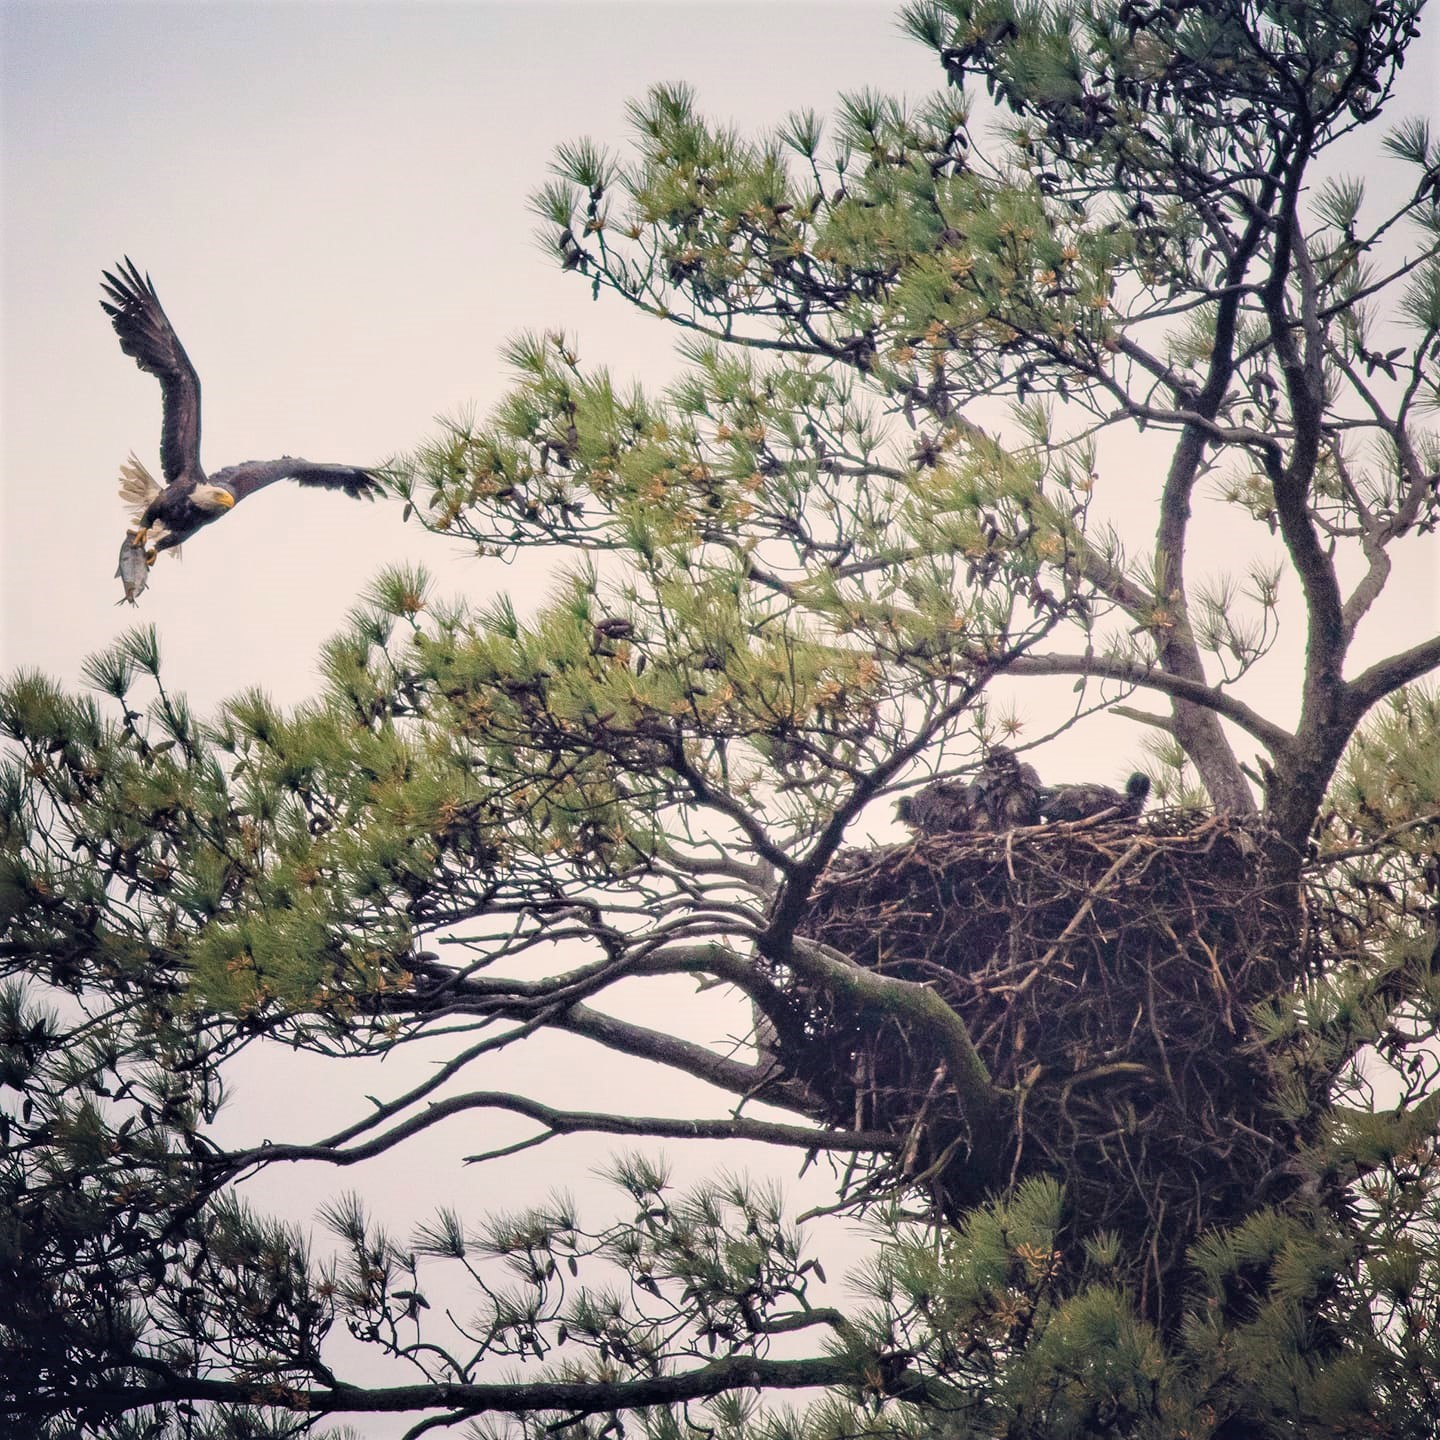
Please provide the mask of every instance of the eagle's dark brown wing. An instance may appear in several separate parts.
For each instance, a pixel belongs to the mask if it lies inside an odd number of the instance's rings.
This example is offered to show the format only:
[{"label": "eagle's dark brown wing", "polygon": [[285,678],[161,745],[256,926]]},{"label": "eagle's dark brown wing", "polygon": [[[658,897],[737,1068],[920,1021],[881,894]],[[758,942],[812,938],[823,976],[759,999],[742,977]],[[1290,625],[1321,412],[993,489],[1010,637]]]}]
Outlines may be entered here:
[{"label": "eagle's dark brown wing", "polygon": [[292,456],[268,461],[248,461],[222,470],[209,477],[212,484],[223,487],[233,494],[237,503],[256,490],[281,480],[293,480],[302,485],[342,490],[353,498],[374,498],[381,490],[380,482],[365,469],[335,464],[314,463]]},{"label": "eagle's dark brown wing", "polygon": [[201,422],[200,384],[194,368],[162,308],[152,282],[126,257],[115,273],[103,272],[107,299],[100,302],[112,321],[123,351],[135,359],[139,368],[157,377],[162,387],[163,413],[161,464],[165,480],[173,482],[186,472],[198,472]]},{"label": "eagle's dark brown wing", "polygon": [[1087,819],[1105,812],[1114,812],[1116,818],[1135,819],[1141,814],[1151,787],[1150,779],[1143,771],[1130,774],[1124,794],[1102,784],[1086,782],[1043,788],[1040,793],[1040,806],[1047,821],[1073,822]]}]

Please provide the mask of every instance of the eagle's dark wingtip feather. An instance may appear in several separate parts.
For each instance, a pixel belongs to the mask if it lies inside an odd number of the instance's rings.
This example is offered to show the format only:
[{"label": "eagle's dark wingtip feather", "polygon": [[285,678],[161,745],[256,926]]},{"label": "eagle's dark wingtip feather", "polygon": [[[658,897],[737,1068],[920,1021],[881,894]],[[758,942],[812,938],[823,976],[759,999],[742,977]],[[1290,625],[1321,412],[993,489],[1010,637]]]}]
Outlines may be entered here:
[{"label": "eagle's dark wingtip feather", "polygon": [[102,298],[100,304],[112,321],[122,321],[138,307],[145,303],[145,295],[125,273],[122,265],[119,276],[109,271],[102,271],[103,281],[102,291],[109,299]]},{"label": "eagle's dark wingtip feather", "polygon": [[[142,275],[135,263],[126,255],[114,270],[102,270],[102,277],[112,299],[121,307],[144,302],[147,297],[158,301],[158,295],[148,273]],[[112,315],[116,312],[102,300],[102,305]]]},{"label": "eagle's dark wingtip feather", "polygon": [[128,299],[128,293],[119,280],[108,271],[103,273],[102,293],[109,295],[109,300],[101,299],[102,309],[112,316],[117,315]]}]

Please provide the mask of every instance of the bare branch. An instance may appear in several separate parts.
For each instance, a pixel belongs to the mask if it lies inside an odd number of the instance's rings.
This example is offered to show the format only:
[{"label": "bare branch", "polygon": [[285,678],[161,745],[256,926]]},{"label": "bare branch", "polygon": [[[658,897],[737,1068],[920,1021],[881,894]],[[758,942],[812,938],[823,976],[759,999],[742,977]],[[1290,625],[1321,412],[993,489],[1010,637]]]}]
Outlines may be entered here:
[{"label": "bare branch", "polygon": [[1137,662],[1101,655],[1030,654],[1019,658],[1006,667],[1011,673],[1023,675],[1080,675],[1117,680],[1138,687],[1159,691],[1230,720],[1277,754],[1287,752],[1293,744],[1293,737],[1281,727],[1266,719],[1243,702],[1202,680],[1197,681]]}]

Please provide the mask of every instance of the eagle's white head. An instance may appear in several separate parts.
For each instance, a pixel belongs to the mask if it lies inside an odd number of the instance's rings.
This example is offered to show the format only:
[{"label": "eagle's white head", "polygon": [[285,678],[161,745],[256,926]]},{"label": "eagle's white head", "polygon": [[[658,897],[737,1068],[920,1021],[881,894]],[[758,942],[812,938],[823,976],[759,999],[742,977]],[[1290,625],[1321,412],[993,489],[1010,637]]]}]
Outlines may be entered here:
[{"label": "eagle's white head", "polygon": [[196,485],[190,496],[192,503],[198,508],[212,514],[219,514],[233,507],[235,500],[234,495],[221,487],[208,483],[202,483]]}]

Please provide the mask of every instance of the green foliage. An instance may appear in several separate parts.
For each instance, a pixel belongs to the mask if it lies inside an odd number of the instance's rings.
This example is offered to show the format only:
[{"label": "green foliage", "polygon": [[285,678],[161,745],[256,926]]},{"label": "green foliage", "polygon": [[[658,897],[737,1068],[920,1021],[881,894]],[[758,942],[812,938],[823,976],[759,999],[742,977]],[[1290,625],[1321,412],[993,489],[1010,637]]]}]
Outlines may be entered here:
[{"label": "green foliage", "polygon": [[[445,599],[415,566],[381,574],[325,649],[317,696],[290,712],[255,691],[201,721],[166,685],[156,632],[135,630],[84,667],[85,696],[27,674],[0,686],[0,1216],[0,1415],[46,1438],[305,1434],[334,1413],[406,1407],[490,1433],[790,1439],[1431,1435],[1440,1427],[1437,904],[1440,783],[1433,642],[1363,665],[1350,649],[1401,545],[1436,529],[1440,226],[1434,141],[1424,121],[1401,120],[1384,143],[1410,188],[1387,211],[1359,178],[1315,176],[1330,147],[1378,114],[1416,30],[1417,4],[1062,4],[917,0],[901,22],[936,58],[942,91],[907,104],[867,90],[752,139],[706,119],[685,87],[658,87],[631,107],[632,148],[566,143],[533,207],[559,265],[681,332],[681,370],[662,394],[619,383],[561,333],[520,335],[505,350],[515,383],[489,418],[456,417],[388,476],[407,518],[488,558],[525,555],[551,578],[543,604]],[[1277,920],[1254,955],[1237,919],[1210,959],[1227,1034],[1274,1089],[1273,1169],[1224,1224],[1186,1230],[1168,1262],[1078,1219],[1075,1174],[1005,1175],[1041,1091],[1079,1126],[1088,1084],[1118,1080],[1104,1044],[1001,1089],[936,985],[896,979],[806,936],[817,880],[896,793],[931,773],[958,781],[1001,739],[1030,747],[1107,707],[1150,725],[1168,840],[1212,847],[1217,825],[1249,845]],[[444,1207],[399,1240],[356,1193],[325,1207],[323,1247],[239,1203],[235,1186],[266,1166],[388,1158],[456,1114],[501,1109],[531,1127],[492,1158],[571,1132],[760,1140],[838,1158],[835,1210],[884,1215],[856,1294],[837,1298],[775,1189],[730,1172],[682,1192],[642,1154],[612,1164],[621,1218],[594,1225],[570,1196],[484,1219]],[[424,1078],[374,1097],[332,1137],[227,1145],[215,1123],[232,1060],[278,1042],[335,1060],[426,1045]],[[592,1113],[461,1082],[538,1034],[586,1040],[708,1082],[737,1101],[723,1117]],[[826,1019],[839,999],[854,1022],[946,1056],[919,1110],[885,1132],[865,1102],[895,1077],[854,1073],[855,1120],[842,1120],[786,1058],[834,1038],[836,1074],[859,1063]],[[613,991],[655,979],[697,983],[716,1005],[706,1044],[630,1020]],[[1296,719],[1255,711],[1235,689],[1271,653],[1291,595],[1307,632]],[[1100,1148],[1138,1215],[1163,1203],[1123,1171],[1149,1085],[1170,1084],[1194,1037],[1168,1034]],[[933,1213],[920,1146],[941,1107],[963,1115],[947,1153],[998,1182],[957,1213]],[[418,1386],[398,1400],[328,1339],[336,1325]],[[1188,545],[1193,515],[1216,519],[1235,561],[1198,577]],[[1230,1003],[1229,976],[1263,962],[1276,983],[1251,1014]],[[1015,836],[981,836],[1014,872]],[[791,1410],[770,1402],[791,1388],[821,1397]],[[1153,995],[1124,1024],[1155,1028]],[[913,850],[947,884],[941,850]],[[1145,689],[1165,714],[1124,705]]]}]

